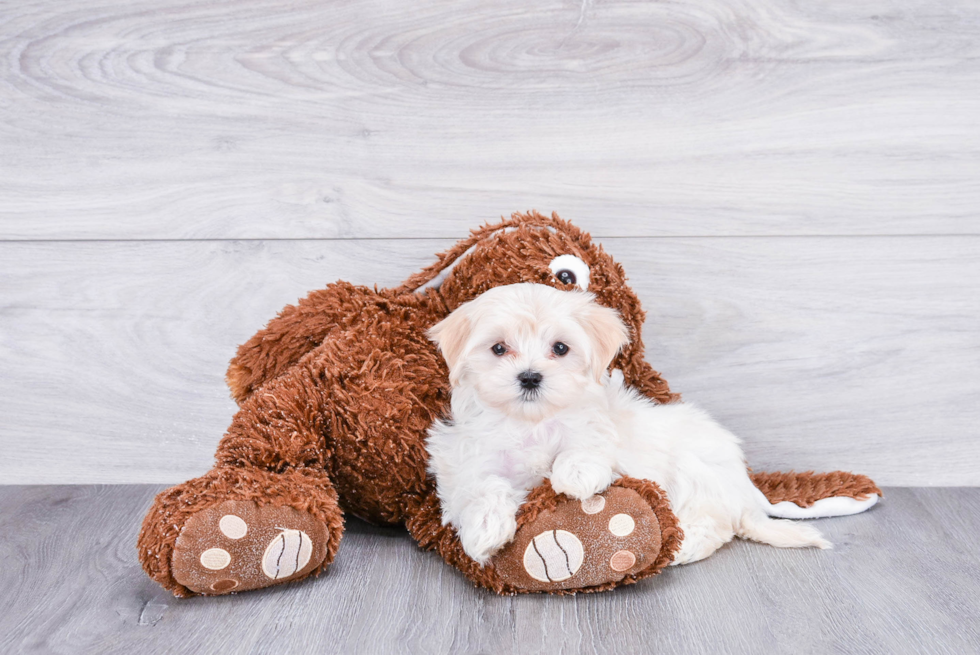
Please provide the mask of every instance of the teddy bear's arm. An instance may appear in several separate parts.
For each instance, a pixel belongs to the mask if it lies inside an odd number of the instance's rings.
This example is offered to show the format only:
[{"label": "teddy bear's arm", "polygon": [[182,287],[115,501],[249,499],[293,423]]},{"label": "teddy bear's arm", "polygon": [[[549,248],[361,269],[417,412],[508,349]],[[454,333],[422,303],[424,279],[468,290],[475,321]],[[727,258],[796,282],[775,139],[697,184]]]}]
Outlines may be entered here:
[{"label": "teddy bear's arm", "polygon": [[257,389],[269,380],[276,378],[299,361],[305,355],[320,345],[330,332],[339,328],[344,319],[357,314],[357,305],[361,303],[362,290],[346,282],[337,282],[324,289],[312,292],[295,305],[288,305],[260,331],[239,347],[237,353],[230,363],[226,376],[226,381],[236,402],[240,405]]}]

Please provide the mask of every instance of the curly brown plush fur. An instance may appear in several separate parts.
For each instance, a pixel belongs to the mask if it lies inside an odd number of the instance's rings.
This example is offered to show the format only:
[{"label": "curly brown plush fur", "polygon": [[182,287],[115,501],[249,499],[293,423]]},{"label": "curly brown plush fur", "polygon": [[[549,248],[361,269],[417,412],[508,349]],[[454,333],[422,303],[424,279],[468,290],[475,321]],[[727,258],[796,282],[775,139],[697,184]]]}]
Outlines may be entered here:
[{"label": "curly brown plush fur", "polygon": [[882,492],[871,479],[863,475],[838,471],[827,473],[816,473],[812,471],[799,473],[791,472],[750,473],[753,482],[766,496],[771,503],[787,501],[804,508],[813,506],[817,501],[831,496],[852,498],[858,500],[865,500],[873,495],[883,496]]},{"label": "curly brown plush fur", "polygon": [[[480,567],[464,554],[452,530],[442,524],[433,481],[426,473],[425,433],[435,418],[446,413],[449,399],[448,371],[425,331],[463,303],[496,286],[528,281],[568,289],[551,272],[549,264],[558,255],[573,254],[590,266],[590,289],[599,303],[617,310],[631,331],[631,341],[612,364],[624,373],[625,382],[659,403],[679,400],[645,360],[641,329],[645,315],[620,266],[585,233],[557,217],[530,212],[478,229],[438,257],[436,262],[393,289],[375,289],[338,282],[313,293],[282,312],[239,349],[228,370],[227,381],[240,408],[218,448],[215,468],[207,474],[159,494],[145,519],[137,547],[146,573],[179,596],[252,588],[318,574],[332,562],[343,530],[343,511],[378,524],[403,524],[423,548],[434,550],[475,583],[503,594],[537,590],[500,575],[496,566]],[[636,566],[583,589],[565,581],[543,589],[559,593],[603,590],[654,575],[670,562],[683,537],[663,492],[652,482],[622,479],[617,498],[659,524],[660,537],[646,543],[660,551],[638,554]],[[305,525],[314,525],[313,536],[286,527],[263,554],[243,546],[250,537],[242,540],[207,518],[230,501],[251,501],[248,515],[269,525],[254,526],[253,535],[281,520],[284,512],[305,512]],[[519,518],[519,531],[551,529],[559,513],[547,514],[569,499],[556,495],[547,483],[532,492]],[[289,576],[278,578],[283,553],[290,548],[287,559],[295,557]],[[311,556],[304,538],[316,541]]]}]

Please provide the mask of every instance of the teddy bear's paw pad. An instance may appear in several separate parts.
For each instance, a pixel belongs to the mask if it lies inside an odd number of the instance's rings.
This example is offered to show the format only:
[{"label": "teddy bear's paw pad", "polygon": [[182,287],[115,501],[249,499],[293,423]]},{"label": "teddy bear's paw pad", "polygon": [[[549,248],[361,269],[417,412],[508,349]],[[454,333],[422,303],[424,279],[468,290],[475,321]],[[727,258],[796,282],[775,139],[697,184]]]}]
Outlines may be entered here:
[{"label": "teddy bear's paw pad", "polygon": [[315,569],[325,559],[328,539],[327,527],[309,514],[289,507],[259,506],[255,502],[229,500],[194,514],[186,523],[176,541],[172,559],[174,580],[195,592],[207,595],[222,594],[258,588],[301,577]]},{"label": "teddy bear's paw pad", "polygon": [[523,564],[526,573],[536,580],[543,582],[559,582],[570,578],[578,572],[584,560],[584,548],[580,540],[573,534],[564,530],[552,530],[541,533],[534,537],[524,551]]},{"label": "teddy bear's paw pad", "polygon": [[581,501],[564,499],[552,510],[541,511],[536,518],[520,527],[513,541],[493,558],[493,566],[503,581],[518,589],[529,591],[551,591],[583,589],[617,582],[654,564],[660,552],[661,544],[660,525],[652,508],[636,491],[614,486],[603,493]]}]

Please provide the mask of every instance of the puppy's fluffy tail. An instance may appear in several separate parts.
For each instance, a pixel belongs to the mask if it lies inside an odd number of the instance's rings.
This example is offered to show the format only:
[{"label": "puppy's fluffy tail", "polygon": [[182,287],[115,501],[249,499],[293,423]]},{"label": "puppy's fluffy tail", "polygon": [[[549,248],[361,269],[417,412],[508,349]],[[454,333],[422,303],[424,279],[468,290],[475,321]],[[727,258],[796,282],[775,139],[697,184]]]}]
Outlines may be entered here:
[{"label": "puppy's fluffy tail", "polygon": [[770,518],[761,512],[752,511],[744,513],[738,532],[739,537],[783,548],[817,547],[823,549],[832,549],[832,543],[823,538],[818,530],[808,525],[785,520]]}]

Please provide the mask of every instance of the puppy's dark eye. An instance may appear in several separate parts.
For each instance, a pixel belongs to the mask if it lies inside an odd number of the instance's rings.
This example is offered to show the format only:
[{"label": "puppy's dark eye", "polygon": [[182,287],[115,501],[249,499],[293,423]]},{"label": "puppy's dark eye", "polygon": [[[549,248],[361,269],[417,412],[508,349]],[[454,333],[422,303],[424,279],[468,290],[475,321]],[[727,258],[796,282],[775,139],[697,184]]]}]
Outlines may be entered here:
[{"label": "puppy's dark eye", "polygon": [[562,269],[554,273],[557,279],[564,284],[571,285],[576,283],[577,281],[576,275],[571,270],[567,269]]},{"label": "puppy's dark eye", "polygon": [[556,342],[553,346],[553,352],[558,356],[563,356],[567,354],[569,350],[568,346],[562,342]]},{"label": "puppy's dark eye", "polygon": [[491,350],[496,356],[500,356],[504,355],[507,351],[506,347],[502,343],[497,343],[492,346]]}]

